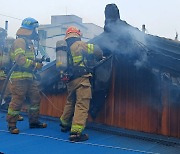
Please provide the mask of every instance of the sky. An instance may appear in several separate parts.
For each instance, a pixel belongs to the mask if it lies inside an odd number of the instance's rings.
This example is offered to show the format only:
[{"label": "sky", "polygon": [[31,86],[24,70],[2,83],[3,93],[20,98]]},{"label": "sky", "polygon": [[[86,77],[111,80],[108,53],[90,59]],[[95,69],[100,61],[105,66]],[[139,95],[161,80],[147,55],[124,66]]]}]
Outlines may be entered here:
[{"label": "sky", "polygon": [[105,6],[108,4],[113,3],[117,5],[119,9],[120,15],[121,20],[125,20],[129,24],[141,30],[142,25],[144,24],[146,25],[147,33],[158,36],[173,39],[175,38],[176,32],[179,34],[179,40],[180,38],[180,0],[27,0],[0,0],[0,27],[5,28],[5,22],[7,19],[9,24],[8,29],[8,36],[14,37],[17,30],[20,26],[23,19],[27,17],[32,17],[39,21],[40,24],[50,24],[51,20],[51,15],[76,15],[82,18],[84,23],[93,23],[99,26],[103,27],[105,18],[104,15]]}]

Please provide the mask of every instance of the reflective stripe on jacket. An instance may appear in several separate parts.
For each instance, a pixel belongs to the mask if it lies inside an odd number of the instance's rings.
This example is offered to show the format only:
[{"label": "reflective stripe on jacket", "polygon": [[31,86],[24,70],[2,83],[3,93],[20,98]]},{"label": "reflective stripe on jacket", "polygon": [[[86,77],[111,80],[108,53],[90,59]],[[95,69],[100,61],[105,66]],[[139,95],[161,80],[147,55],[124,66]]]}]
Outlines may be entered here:
[{"label": "reflective stripe on jacket", "polygon": [[[11,50],[11,57],[12,61],[15,61],[18,65],[19,66],[18,69],[13,72],[10,78],[12,79],[27,78],[33,78],[33,74],[30,72],[33,68],[32,67],[34,59],[35,61],[35,56],[34,49],[33,45],[31,41],[28,42],[28,49],[27,46],[27,41],[21,38],[19,38],[15,40],[13,46]],[[25,70],[27,69],[31,70],[29,71]]]},{"label": "reflective stripe on jacket", "polygon": [[75,65],[78,64],[80,65],[78,66],[84,66],[83,61],[83,54],[93,54],[94,52],[94,45],[92,44],[88,44],[84,42],[80,41],[76,41],[76,42],[72,44],[70,48],[71,50],[72,58]]},{"label": "reflective stripe on jacket", "polygon": [[0,80],[7,78],[6,77],[6,75],[4,71],[2,70],[0,70]]}]

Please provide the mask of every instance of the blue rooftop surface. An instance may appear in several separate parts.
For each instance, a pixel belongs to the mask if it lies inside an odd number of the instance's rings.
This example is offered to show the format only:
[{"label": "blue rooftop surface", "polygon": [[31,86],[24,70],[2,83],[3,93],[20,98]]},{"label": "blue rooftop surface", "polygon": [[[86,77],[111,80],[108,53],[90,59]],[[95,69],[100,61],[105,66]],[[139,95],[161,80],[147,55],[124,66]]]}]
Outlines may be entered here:
[{"label": "blue rooftop surface", "polygon": [[54,120],[47,118],[42,118],[41,121],[45,121],[49,126],[45,129],[30,129],[28,126],[28,120],[26,114],[23,122],[18,122],[17,126],[20,130],[20,135],[14,135],[10,134],[7,130],[6,113],[0,111],[0,152],[6,154],[66,154],[93,154],[118,154],[122,153],[123,154],[144,153],[151,154],[155,153],[170,154],[180,154],[180,145],[169,145],[169,146],[150,141],[142,140],[125,136],[113,135],[113,134],[95,130],[93,129],[86,129],[85,132],[89,134],[90,138],[88,141],[80,143],[72,143],[68,141],[68,133],[62,133],[60,130],[58,119],[54,117]]}]

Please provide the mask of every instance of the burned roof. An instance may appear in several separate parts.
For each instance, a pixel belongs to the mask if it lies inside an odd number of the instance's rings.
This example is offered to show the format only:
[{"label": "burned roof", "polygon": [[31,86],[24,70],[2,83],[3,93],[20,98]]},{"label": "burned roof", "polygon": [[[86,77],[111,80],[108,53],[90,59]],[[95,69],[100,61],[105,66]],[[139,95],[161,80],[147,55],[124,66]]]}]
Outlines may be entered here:
[{"label": "burned roof", "polygon": [[[132,26],[127,23],[119,18],[119,15],[114,15],[112,18],[112,12],[114,7],[114,13],[118,13],[116,6],[115,8],[113,4],[108,4],[110,9],[110,11],[105,10],[106,15],[104,16],[106,17],[105,21],[104,32],[100,35],[89,41],[92,43],[94,43],[100,46],[104,53],[104,56],[113,55],[114,67],[118,67],[116,73],[121,73],[122,78],[124,73],[123,70],[130,69],[128,73],[133,75],[128,79],[134,81],[133,71],[137,72],[138,76],[136,76],[136,84],[143,84],[147,87],[146,83],[151,83],[150,86],[152,87],[155,94],[160,90],[156,87],[160,87],[161,81],[168,83],[170,93],[170,97],[172,101],[178,103],[180,99],[180,42],[173,40],[147,34]],[[126,80],[125,74],[124,76],[123,80]],[[108,17],[108,12],[111,12]],[[124,69],[121,68],[124,67]]]},{"label": "burned roof", "polygon": [[109,7],[105,7],[110,10],[109,12],[109,16],[107,15],[108,11],[106,9],[105,12],[105,17],[106,17],[105,21],[104,32],[100,35],[90,41],[97,44],[101,47],[104,52],[105,57],[108,54],[112,53],[115,55],[120,55],[125,58],[126,57],[130,61],[134,62],[134,63],[137,67],[141,66],[146,67],[150,67],[157,68],[157,69],[169,72],[169,73],[179,75],[180,73],[180,42],[178,41],[172,40],[165,38],[160,37],[147,34],[134,27],[123,21],[119,18],[119,15],[112,17],[112,13],[113,9],[111,8],[115,8],[114,13],[118,13],[117,9],[114,5],[116,4],[109,4],[108,3]]}]

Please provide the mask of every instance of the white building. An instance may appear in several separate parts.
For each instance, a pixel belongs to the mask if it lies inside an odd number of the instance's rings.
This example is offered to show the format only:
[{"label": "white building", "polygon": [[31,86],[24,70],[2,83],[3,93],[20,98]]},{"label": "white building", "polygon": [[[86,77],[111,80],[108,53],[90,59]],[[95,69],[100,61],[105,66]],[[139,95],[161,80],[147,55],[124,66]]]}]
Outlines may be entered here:
[{"label": "white building", "polygon": [[52,16],[51,17],[51,24],[45,25],[40,25],[39,30],[40,41],[42,46],[44,47],[44,49],[50,57],[51,59],[51,61],[55,59],[55,50],[56,42],[59,40],[65,39],[64,38],[67,27],[71,26],[75,26],[78,28],[79,28],[83,35],[82,36],[82,40],[86,42],[87,41],[93,38],[103,32],[103,28],[92,23],[83,23],[81,18],[75,15],[54,15]]}]

